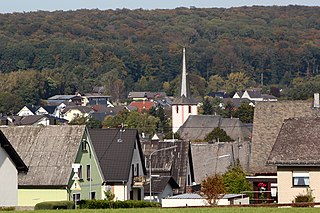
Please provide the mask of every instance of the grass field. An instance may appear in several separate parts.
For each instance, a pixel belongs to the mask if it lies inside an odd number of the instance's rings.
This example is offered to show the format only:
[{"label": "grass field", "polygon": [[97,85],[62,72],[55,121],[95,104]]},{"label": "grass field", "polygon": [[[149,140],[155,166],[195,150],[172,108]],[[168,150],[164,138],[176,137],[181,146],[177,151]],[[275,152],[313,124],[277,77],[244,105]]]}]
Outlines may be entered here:
[{"label": "grass field", "polygon": [[[66,213],[127,213],[131,212],[140,213],[174,213],[178,212],[189,213],[205,213],[209,212],[220,213],[274,213],[289,213],[320,212],[320,208],[268,208],[262,207],[258,208],[254,207],[242,208],[239,207],[235,208],[156,208],[134,209],[111,209],[95,210],[97,209],[89,210],[85,209],[81,210],[58,210],[59,212]],[[11,213],[15,212],[19,213],[23,212],[24,213],[50,213],[56,210],[39,210],[37,211],[10,211]]]}]

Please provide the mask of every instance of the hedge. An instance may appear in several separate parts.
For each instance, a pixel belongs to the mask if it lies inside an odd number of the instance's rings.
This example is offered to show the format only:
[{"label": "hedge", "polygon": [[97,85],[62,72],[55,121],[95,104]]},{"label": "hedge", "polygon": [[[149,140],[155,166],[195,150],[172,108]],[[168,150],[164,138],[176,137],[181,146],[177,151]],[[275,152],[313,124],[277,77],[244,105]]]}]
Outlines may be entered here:
[{"label": "hedge", "polygon": [[11,211],[15,210],[15,207],[1,207],[0,205],[0,211]]},{"label": "hedge", "polygon": [[34,209],[36,210],[40,210],[55,209],[74,209],[74,202],[72,201],[49,201],[45,202],[41,202],[36,204]]},{"label": "hedge", "polygon": [[79,203],[80,208],[83,209],[105,209],[112,208],[116,209],[121,208],[134,208],[159,207],[161,206],[160,203],[153,202],[136,200],[116,201],[100,200],[81,200]]}]

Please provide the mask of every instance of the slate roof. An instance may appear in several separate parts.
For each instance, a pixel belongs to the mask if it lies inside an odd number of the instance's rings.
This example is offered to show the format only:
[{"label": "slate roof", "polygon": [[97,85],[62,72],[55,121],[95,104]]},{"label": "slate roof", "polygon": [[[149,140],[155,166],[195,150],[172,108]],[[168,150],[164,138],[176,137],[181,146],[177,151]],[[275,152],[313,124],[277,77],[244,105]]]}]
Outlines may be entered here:
[{"label": "slate roof", "polygon": [[69,100],[77,96],[78,95],[55,95],[53,96],[48,98],[48,100]]},{"label": "slate roof", "polygon": [[277,165],[285,165],[292,166],[296,165],[311,166],[320,166],[320,117],[305,117],[301,118],[295,118],[287,119],[282,126],[278,136],[269,156],[267,163]]},{"label": "slate roof", "polygon": [[129,92],[128,97],[129,98],[147,98],[148,97],[147,94],[149,92]]},{"label": "slate roof", "polygon": [[63,125],[65,126],[24,126],[0,128],[3,133],[11,143],[21,158],[29,168],[27,175],[19,175],[18,182],[19,186],[40,186],[63,187],[67,186],[72,170],[71,166],[75,161],[80,144],[85,131],[85,126],[76,126],[78,125],[69,126]]},{"label": "slate roof", "polygon": [[[187,182],[186,178],[187,174],[187,168],[189,159],[190,159],[191,171],[191,175],[192,183],[194,180],[193,165],[191,151],[189,142],[180,140],[181,141],[169,142],[149,141],[145,141],[141,142],[142,148],[144,155],[148,158],[153,151],[177,145],[177,148],[168,150],[164,150],[157,152],[152,155],[152,174],[158,174],[162,176],[172,176],[177,183],[179,184],[180,188],[176,190],[175,194],[182,193],[186,192],[186,188]],[[148,165],[147,169],[150,167]]]},{"label": "slate roof", "polygon": [[239,140],[237,139],[243,140],[247,139],[251,137],[251,133],[242,123],[238,118],[224,118],[218,115],[190,115],[184,124],[179,128],[178,132],[180,136],[184,139],[191,140],[191,141],[196,140],[203,140],[214,128],[218,127],[222,129],[234,140]]},{"label": "slate roof", "polygon": [[43,106],[43,107],[49,114],[53,114],[56,108],[56,106]]},{"label": "slate roof", "polygon": [[201,142],[197,142],[191,143],[191,150],[194,170],[195,178],[195,182],[199,183],[207,177],[216,173],[222,174],[226,172],[228,167],[231,163],[235,163],[238,158],[244,171],[249,171],[249,161],[250,157],[251,141],[236,141],[234,142],[211,143]]},{"label": "slate roof", "polygon": [[234,107],[238,108],[240,107],[242,103],[249,103],[247,104],[251,103],[255,104],[255,101],[247,99],[248,98],[224,98],[223,100],[223,104],[226,105],[229,103],[231,103]]},{"label": "slate roof", "polygon": [[172,105],[188,104],[189,105],[196,105],[199,103],[191,97],[185,97],[184,95],[180,97],[176,97],[172,103]]},{"label": "slate roof", "polygon": [[1,147],[5,150],[14,164],[19,173],[22,172],[28,173],[28,168],[14,148],[2,132],[0,129],[0,143]]},{"label": "slate roof", "polygon": [[[103,174],[105,182],[121,182],[123,181],[128,182],[132,159],[134,151],[134,144],[136,140],[137,142],[139,151],[144,172],[146,175],[146,170],[145,170],[143,153],[141,149],[138,133],[137,129],[127,129],[123,132],[118,129],[109,128],[111,129],[88,129],[89,135],[91,140]],[[123,142],[117,142],[121,138]]]},{"label": "slate roof", "polygon": [[251,98],[262,98],[261,93],[260,91],[256,90],[247,90],[248,93]]},{"label": "slate roof", "polygon": [[[162,193],[167,185],[168,183],[174,189],[178,189],[179,187],[179,186],[175,180],[170,176],[161,176],[158,178],[152,178],[152,193]],[[149,194],[150,192],[150,184],[149,182],[144,185],[144,192],[145,194]]]},{"label": "slate roof", "polygon": [[251,156],[250,161],[250,172],[253,174],[276,173],[276,166],[266,166],[266,162],[269,156],[273,146],[280,131],[280,129],[285,119],[296,117],[311,117],[316,115],[316,111],[312,109],[312,101],[278,101],[276,102],[256,102],[253,125],[252,140]]}]

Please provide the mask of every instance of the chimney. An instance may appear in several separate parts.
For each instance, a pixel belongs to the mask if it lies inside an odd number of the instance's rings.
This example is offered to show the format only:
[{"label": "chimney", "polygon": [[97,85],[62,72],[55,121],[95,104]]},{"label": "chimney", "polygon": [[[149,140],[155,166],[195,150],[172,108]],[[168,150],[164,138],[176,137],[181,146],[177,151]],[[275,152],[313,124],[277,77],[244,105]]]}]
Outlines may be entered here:
[{"label": "chimney", "polygon": [[319,108],[320,106],[319,93],[314,93],[314,108]]}]

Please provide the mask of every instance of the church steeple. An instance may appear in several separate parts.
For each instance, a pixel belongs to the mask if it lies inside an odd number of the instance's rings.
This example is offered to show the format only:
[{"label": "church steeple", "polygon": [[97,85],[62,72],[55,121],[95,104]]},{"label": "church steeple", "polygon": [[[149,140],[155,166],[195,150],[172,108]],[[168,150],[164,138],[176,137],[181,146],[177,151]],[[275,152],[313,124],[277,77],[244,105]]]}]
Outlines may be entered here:
[{"label": "church steeple", "polygon": [[180,97],[184,96],[187,97],[188,97],[187,88],[187,78],[186,65],[185,48],[183,48],[183,58],[182,71],[181,88],[180,93]]},{"label": "church steeple", "polygon": [[183,53],[182,72],[180,87],[179,96],[175,98],[172,104],[172,130],[175,134],[178,130],[184,123],[187,119],[188,119],[189,115],[197,115],[198,113],[197,107],[197,103],[192,99],[190,91],[186,66],[186,51],[184,47],[183,49]]}]

